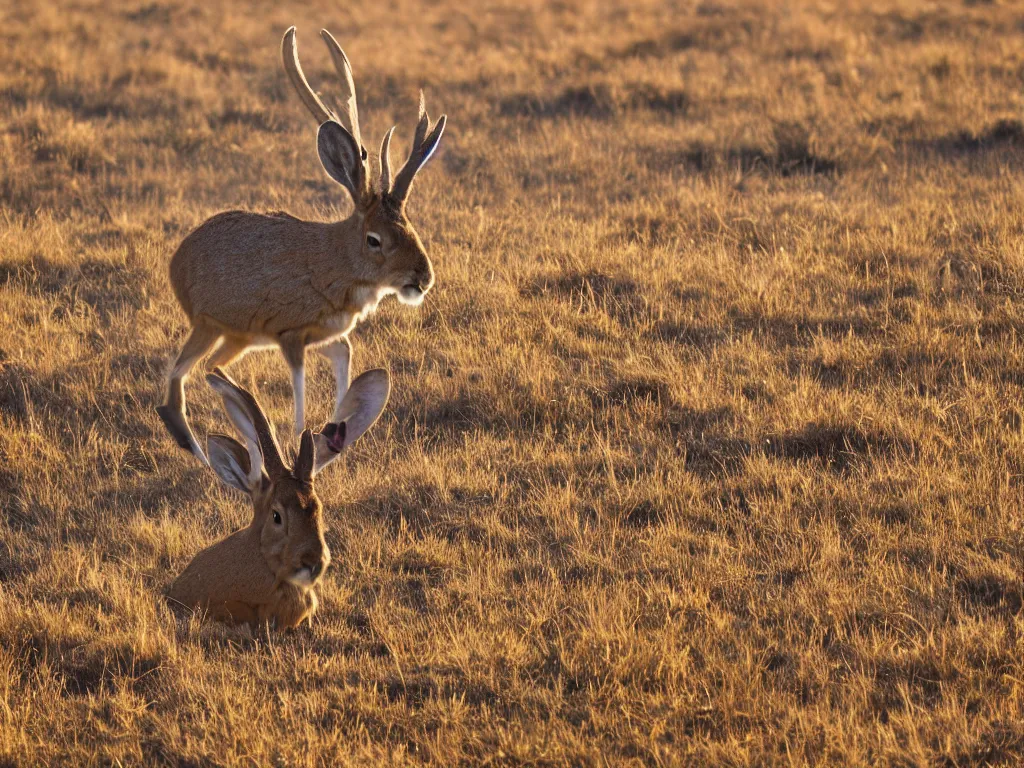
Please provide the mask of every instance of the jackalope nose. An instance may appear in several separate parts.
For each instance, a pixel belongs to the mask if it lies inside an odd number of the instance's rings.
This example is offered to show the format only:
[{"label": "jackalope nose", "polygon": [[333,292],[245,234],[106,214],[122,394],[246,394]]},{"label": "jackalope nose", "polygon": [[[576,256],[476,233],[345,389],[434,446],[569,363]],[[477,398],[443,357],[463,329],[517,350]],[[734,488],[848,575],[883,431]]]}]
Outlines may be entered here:
[{"label": "jackalope nose", "polygon": [[417,277],[418,288],[424,293],[428,291],[432,286],[434,282],[434,276],[432,268],[428,260],[426,261],[419,271]]}]

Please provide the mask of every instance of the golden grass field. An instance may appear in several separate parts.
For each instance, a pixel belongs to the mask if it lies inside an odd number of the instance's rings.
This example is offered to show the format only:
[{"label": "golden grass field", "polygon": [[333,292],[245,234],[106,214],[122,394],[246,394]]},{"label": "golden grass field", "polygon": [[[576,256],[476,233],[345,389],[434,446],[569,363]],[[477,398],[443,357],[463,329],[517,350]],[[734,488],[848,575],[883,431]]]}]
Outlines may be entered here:
[{"label": "golden grass field", "polygon": [[[0,765],[980,765],[1024,762],[1024,5],[1018,2],[759,2],[748,0],[439,4],[158,0],[4,0],[0,22]],[[440,150],[413,189],[409,214],[429,247],[439,283],[418,311],[389,300],[353,333],[355,371],[387,366],[394,391],[380,424],[320,480],[333,555],[314,625],[286,634],[251,632],[174,614],[162,594],[198,550],[248,522],[251,505],[173,444],[153,411],[188,325],[170,290],[166,268],[179,241],[205,218],[224,208],[283,209],[305,217],[347,217],[350,202],[317,163],[314,125],[283,75],[279,40],[294,23],[308,77],[330,99],[337,79],[316,31],[329,27],[352,58],[368,145],[397,122],[395,156],[409,144],[421,86],[432,114],[450,116]],[[283,435],[290,434],[291,390],[281,355],[259,351],[231,369],[260,395]],[[196,434],[229,428],[208,387],[195,376],[188,389]],[[308,402],[311,423],[324,420],[334,402],[329,366],[313,355]]]}]

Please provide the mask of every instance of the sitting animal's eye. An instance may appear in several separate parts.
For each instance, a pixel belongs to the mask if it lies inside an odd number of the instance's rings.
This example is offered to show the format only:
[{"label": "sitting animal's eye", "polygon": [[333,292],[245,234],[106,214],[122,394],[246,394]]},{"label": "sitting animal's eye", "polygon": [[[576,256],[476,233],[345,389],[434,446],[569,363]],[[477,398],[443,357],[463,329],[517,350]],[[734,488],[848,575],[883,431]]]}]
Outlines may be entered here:
[{"label": "sitting animal's eye", "polygon": [[381,246],[381,241],[380,236],[373,232],[368,232],[366,240],[368,246],[373,249],[379,249]]},{"label": "sitting animal's eye", "polygon": [[273,513],[273,519],[275,524],[280,525],[282,521],[281,516],[276,510]]}]

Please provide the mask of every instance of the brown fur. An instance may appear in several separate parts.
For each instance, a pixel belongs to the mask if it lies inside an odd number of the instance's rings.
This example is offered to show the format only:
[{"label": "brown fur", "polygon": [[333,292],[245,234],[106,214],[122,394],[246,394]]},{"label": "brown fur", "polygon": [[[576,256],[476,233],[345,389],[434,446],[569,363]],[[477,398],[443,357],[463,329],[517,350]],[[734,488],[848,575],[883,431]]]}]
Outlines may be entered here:
[{"label": "brown fur", "polygon": [[[304,559],[322,557],[323,563],[322,575],[330,561],[329,549],[323,539],[322,506],[310,484],[303,488],[293,479],[285,477],[254,499],[254,516],[250,525],[198,553],[185,570],[171,586],[168,596],[172,602],[191,608],[205,610],[213,618],[227,622],[256,624],[271,623],[278,629],[291,629],[312,618],[319,606],[314,583],[307,587],[286,581]],[[278,533],[271,511],[276,504],[283,508],[282,523],[287,529]]]},{"label": "brown fur", "polygon": [[[375,200],[367,210],[357,210],[349,219],[336,223],[307,222],[295,218],[238,211],[217,214],[184,239],[171,261],[170,276],[178,301],[195,324],[209,324],[224,333],[245,339],[249,345],[279,340],[283,334],[300,333],[311,345],[348,333],[362,314],[375,306],[379,291],[396,290],[409,283],[433,284],[432,269],[418,236],[403,215],[390,214]],[[382,236],[384,258],[370,252],[365,242],[369,230]]]},{"label": "brown fur", "polygon": [[290,468],[284,462],[270,423],[256,399],[219,369],[206,379],[224,399],[225,410],[247,445],[225,435],[211,435],[208,444],[211,466],[226,484],[249,494],[254,507],[251,524],[198,553],[170,588],[168,598],[178,605],[205,612],[222,621],[254,624],[271,623],[280,629],[291,629],[312,618],[319,606],[314,587],[330,563],[330,553],[324,538],[323,509],[313,485],[317,472],[367,431],[380,415],[390,392],[389,374],[381,369],[367,371],[354,381],[340,407],[342,442],[335,448],[320,434],[319,443],[307,429],[302,433],[298,455]]}]

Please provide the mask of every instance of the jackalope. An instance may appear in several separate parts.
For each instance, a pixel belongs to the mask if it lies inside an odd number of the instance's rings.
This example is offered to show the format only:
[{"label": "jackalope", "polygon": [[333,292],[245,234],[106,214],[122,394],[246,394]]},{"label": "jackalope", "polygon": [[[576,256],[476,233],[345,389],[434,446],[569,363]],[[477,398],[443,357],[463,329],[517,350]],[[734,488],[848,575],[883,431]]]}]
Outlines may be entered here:
[{"label": "jackalope", "polygon": [[252,348],[277,344],[290,368],[295,405],[294,420],[296,435],[304,428],[305,351],[312,346],[332,362],[336,384],[335,414],[317,441],[333,451],[341,447],[336,426],[348,379],[351,351],[347,335],[386,295],[395,294],[402,303],[418,306],[434,283],[433,265],[405,212],[405,204],[415,176],[436,150],[446,123],[445,115],[432,125],[420,94],[419,118],[408,159],[396,175],[392,171],[389,149],[394,127],[385,133],[380,148],[378,182],[373,186],[367,152],[361,140],[353,75],[347,56],[327,30],[320,31],[342,81],[343,124],[310,87],[298,60],[294,26],[285,32],[282,47],[284,67],[303,102],[320,124],[317,137],[318,156],[327,174],[348,190],[355,207],[348,219],[336,222],[306,221],[285,213],[224,212],[210,218],[183,240],[169,266],[172,287],[193,328],[170,373],[166,402],[156,409],[173,438],[184,449],[207,461],[186,419],[184,381],[195,364],[216,345],[207,367],[226,366]]},{"label": "jackalope", "polygon": [[290,629],[311,618],[319,606],[315,587],[331,561],[324,535],[323,508],[313,485],[317,473],[370,428],[382,412],[391,389],[387,371],[378,368],[361,374],[351,385],[341,405],[336,432],[339,451],[318,449],[310,430],[302,431],[298,453],[291,467],[285,463],[271,425],[255,398],[218,369],[206,379],[222,398],[226,412],[246,445],[226,435],[214,434],[207,439],[211,467],[225,483],[251,496],[254,514],[250,524],[198,553],[169,589],[168,598],[180,606],[205,611],[214,618],[229,622],[256,624],[273,623],[278,629]]}]

